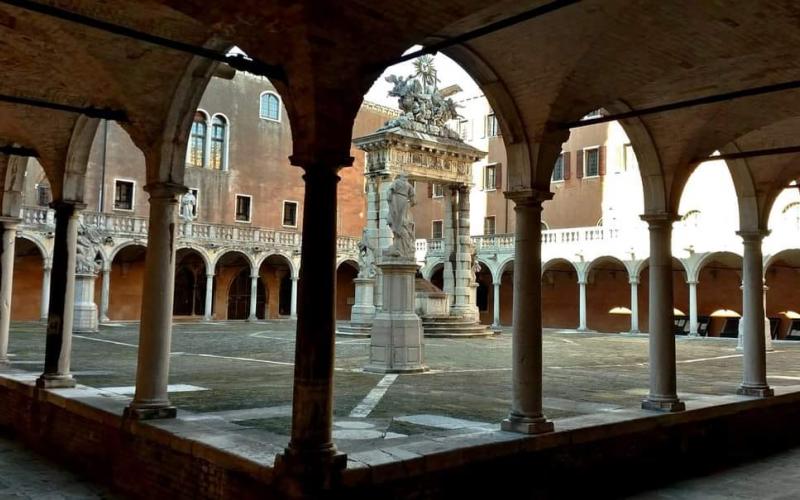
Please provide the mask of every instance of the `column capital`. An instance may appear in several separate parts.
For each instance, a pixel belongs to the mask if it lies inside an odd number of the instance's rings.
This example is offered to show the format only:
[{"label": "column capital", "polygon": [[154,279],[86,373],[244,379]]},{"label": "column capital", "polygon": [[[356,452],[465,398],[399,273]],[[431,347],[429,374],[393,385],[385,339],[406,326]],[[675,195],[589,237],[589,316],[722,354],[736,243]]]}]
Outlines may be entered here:
[{"label": "column capital", "polygon": [[636,285],[640,284],[640,282],[639,278],[633,278],[629,279],[629,284],[632,285]]},{"label": "column capital", "polygon": [[0,216],[0,223],[2,223],[3,228],[7,230],[15,230],[22,221],[22,218],[18,217]]},{"label": "column capital", "polygon": [[215,273],[211,272],[213,273],[206,273],[206,278],[213,278],[215,275]]},{"label": "column capital", "polygon": [[667,212],[658,212],[656,213],[647,213],[640,215],[640,219],[648,223],[649,227],[671,227],[672,224],[680,218],[676,214]]},{"label": "column capital", "polygon": [[291,281],[295,282],[299,281],[299,276],[292,276],[290,277]]},{"label": "column capital", "polygon": [[87,208],[87,205],[84,203],[72,200],[54,200],[48,206],[57,212],[70,211],[71,214],[76,213]]},{"label": "column capital", "polygon": [[166,182],[147,183],[143,188],[150,196],[150,200],[157,199],[175,199],[176,196],[184,194],[188,192],[188,188],[181,184]]},{"label": "column capital", "polygon": [[504,192],[504,196],[508,199],[514,201],[517,206],[529,206],[536,205],[541,206],[541,203],[552,199],[554,195],[552,192],[532,189],[522,189],[524,190],[506,191]]},{"label": "column capital", "polygon": [[580,285],[584,285],[584,286],[588,284],[588,280],[584,278],[585,279],[578,279],[577,283]]},{"label": "column capital", "polygon": [[699,284],[699,280],[688,280],[686,281],[687,285],[697,285]]},{"label": "column capital", "polygon": [[735,233],[740,236],[745,243],[752,242],[756,243],[762,241],[764,237],[768,236],[772,231],[764,229],[757,230],[750,230],[746,231],[740,230]]}]

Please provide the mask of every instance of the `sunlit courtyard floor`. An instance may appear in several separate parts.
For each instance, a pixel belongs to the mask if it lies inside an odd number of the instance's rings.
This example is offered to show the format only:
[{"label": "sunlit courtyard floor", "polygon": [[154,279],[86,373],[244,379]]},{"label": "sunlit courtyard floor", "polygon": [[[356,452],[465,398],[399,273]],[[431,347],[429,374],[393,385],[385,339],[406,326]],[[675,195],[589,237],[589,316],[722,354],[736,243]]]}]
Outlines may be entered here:
[{"label": "sunlit courtyard floor", "polygon": [[[511,334],[507,332],[487,339],[426,339],[425,356],[429,371],[423,374],[388,376],[361,372],[367,358],[369,339],[336,337],[335,436],[339,442],[412,438],[416,435],[451,435],[496,428],[511,406]],[[250,322],[177,323],[173,331],[170,380],[171,400],[183,415],[199,414],[218,417],[235,426],[266,431],[278,438],[289,435],[294,351],[294,323],[288,321]],[[638,406],[648,387],[647,336],[546,331],[544,338],[544,403],[546,416],[554,420]],[[100,333],[74,335],[72,369],[79,383],[130,397],[133,393],[138,337],[138,324],[120,323],[101,326]],[[734,393],[741,378],[741,354],[735,350],[735,339],[677,339],[679,393],[684,400]],[[12,326],[10,349],[13,368],[41,372],[45,340],[43,324],[19,323]],[[771,385],[797,385],[800,381],[800,343],[778,342],[767,358]]]}]

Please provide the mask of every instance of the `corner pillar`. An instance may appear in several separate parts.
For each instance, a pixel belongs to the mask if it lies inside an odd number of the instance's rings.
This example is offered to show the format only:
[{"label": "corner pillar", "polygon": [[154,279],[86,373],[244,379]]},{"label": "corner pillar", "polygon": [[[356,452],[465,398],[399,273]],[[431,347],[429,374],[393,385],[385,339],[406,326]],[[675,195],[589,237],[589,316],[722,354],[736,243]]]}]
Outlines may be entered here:
[{"label": "corner pillar", "polygon": [[500,327],[500,291],[501,283],[496,281],[493,285],[493,322],[492,326],[497,328]]},{"label": "corner pillar", "polygon": [[213,289],[214,277],[214,273],[207,273],[206,276],[205,294],[204,313],[203,321],[210,321],[212,318]]},{"label": "corner pillar", "polygon": [[650,365],[649,382],[649,394],[642,404],[642,409],[671,412],[684,410],[686,405],[678,399],[676,388],[676,363],[673,306],[673,293],[671,243],[672,225],[675,219],[671,213],[645,214],[641,219],[648,223],[650,239],[649,315],[649,361]]},{"label": "corner pillar", "polygon": [[146,185],[144,189],[149,193],[148,250],[146,254],[140,326],[135,395],[125,412],[127,417],[139,419],[171,418],[176,416],[176,408],[170,404],[167,392],[172,325],[172,317],[174,297],[176,220],[177,216],[178,197],[188,191],[185,186],[164,182]]},{"label": "corner pillar", "polygon": [[291,291],[290,314],[290,318],[297,320],[297,300],[298,284],[299,278],[294,276],[291,279]]},{"label": "corner pillar", "polygon": [[249,312],[248,321],[257,321],[257,292],[258,276],[257,272],[253,272],[250,277],[251,281],[250,286],[250,293]]},{"label": "corner pillar", "polygon": [[110,278],[111,270],[104,267],[102,270],[101,296],[100,313],[100,322],[108,322],[109,320],[108,314],[110,289]]},{"label": "corner pillar", "polygon": [[43,270],[41,298],[40,315],[40,319],[43,323],[47,323],[50,297],[50,291],[52,264],[51,262],[45,261]]},{"label": "corner pillar", "polygon": [[0,279],[0,365],[4,364],[8,362],[8,347],[10,332],[13,280],[15,247],[18,219],[2,219],[3,230],[2,239],[2,254],[0,258],[2,269],[2,276]]},{"label": "corner pillar", "polygon": [[542,328],[541,305],[541,220],[542,202],[551,199],[553,193],[527,190],[506,193],[506,197],[514,201],[516,218],[515,241],[512,355],[512,406],[509,415],[501,424],[502,430],[530,434],[534,434],[554,431],[553,423],[546,419],[542,411]]},{"label": "corner pillar", "polygon": [[630,333],[639,333],[639,322],[638,299],[638,287],[639,283],[638,279],[630,279],[630,299],[631,321],[631,326]]},{"label": "corner pillar", "polygon": [[699,336],[698,327],[697,289],[698,281],[692,280],[687,282],[689,289],[689,322],[690,326],[688,335],[695,337]]},{"label": "corner pillar", "polygon": [[586,289],[587,283],[585,279],[581,279],[578,281],[579,287],[579,322],[578,331],[587,331],[587,291]]},{"label": "corner pillar", "polygon": [[744,249],[743,264],[743,313],[740,321],[742,325],[743,361],[743,382],[737,390],[737,394],[760,397],[768,397],[774,395],[773,390],[768,386],[766,370],[766,342],[765,335],[770,334],[765,329],[763,266],[762,241],[767,231],[755,231],[749,232],[741,231],[737,233],[742,237]]}]

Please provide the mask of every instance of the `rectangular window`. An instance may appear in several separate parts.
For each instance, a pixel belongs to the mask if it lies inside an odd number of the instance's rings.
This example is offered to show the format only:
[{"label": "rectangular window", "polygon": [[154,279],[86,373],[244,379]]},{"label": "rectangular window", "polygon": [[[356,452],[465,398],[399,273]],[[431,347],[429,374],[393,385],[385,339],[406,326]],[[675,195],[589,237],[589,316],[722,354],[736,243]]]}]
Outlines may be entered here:
[{"label": "rectangular window", "polygon": [[115,180],[115,186],[114,209],[119,210],[126,210],[130,211],[133,210],[134,202],[134,188],[135,184],[133,181],[119,180]]},{"label": "rectangular window", "polygon": [[458,125],[459,129],[459,135],[463,141],[468,141],[472,140],[472,123],[468,120],[460,120]]},{"label": "rectangular window", "polygon": [[484,235],[495,235],[495,216],[491,216],[489,217],[485,217],[484,222]]},{"label": "rectangular window", "polygon": [[484,172],[484,190],[488,191],[492,191],[496,189],[497,184],[496,171],[496,165],[486,165]]},{"label": "rectangular window", "polygon": [[624,163],[624,170],[632,170],[638,169],[638,162],[634,151],[631,144],[624,144],[624,153],[623,157]]},{"label": "rectangular window", "polygon": [[283,206],[283,220],[282,225],[286,227],[297,227],[298,202],[292,201],[284,201]]},{"label": "rectangular window", "polygon": [[584,149],[584,177],[594,177],[599,176],[599,148],[593,148],[589,149]]},{"label": "rectangular window", "polygon": [[499,131],[498,124],[495,113],[491,113],[486,117],[485,132],[486,137],[493,137],[499,135]]},{"label": "rectangular window", "polygon": [[443,197],[444,193],[444,189],[442,184],[438,183],[433,183],[433,197],[435,198],[439,198]]},{"label": "rectangular window", "polygon": [[443,220],[433,220],[432,223],[432,239],[443,239]]},{"label": "rectangular window", "polygon": [[235,222],[251,222],[251,205],[252,197],[248,195],[244,195],[236,194],[235,215]]},{"label": "rectangular window", "polygon": [[552,176],[552,181],[555,182],[564,181],[564,153],[560,154],[556,160]]},{"label": "rectangular window", "polygon": [[44,184],[36,184],[36,195],[37,205],[44,207],[48,206],[52,200],[51,192],[49,186]]}]

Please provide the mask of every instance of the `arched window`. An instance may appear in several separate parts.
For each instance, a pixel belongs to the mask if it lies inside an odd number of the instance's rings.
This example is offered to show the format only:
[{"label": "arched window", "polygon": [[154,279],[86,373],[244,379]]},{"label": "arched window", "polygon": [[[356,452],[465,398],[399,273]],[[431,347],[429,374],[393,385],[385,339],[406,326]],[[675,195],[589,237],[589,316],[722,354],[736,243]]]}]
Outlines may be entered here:
[{"label": "arched window", "polygon": [[695,227],[695,228],[699,227],[701,220],[701,211],[695,209],[687,212],[682,218],[682,220],[687,227]]},{"label": "arched window", "polygon": [[226,160],[227,152],[227,145],[226,141],[227,131],[227,121],[222,115],[214,115],[212,122],[211,141],[210,164],[210,168],[220,170],[227,170]]},{"label": "arched window", "polygon": [[206,117],[203,113],[198,111],[195,115],[191,130],[188,159],[188,164],[201,168],[205,166],[205,154],[207,134],[207,128]]},{"label": "arched window", "polygon": [[260,97],[260,117],[269,120],[280,121],[280,100],[278,96],[271,92],[263,92]]}]

